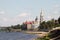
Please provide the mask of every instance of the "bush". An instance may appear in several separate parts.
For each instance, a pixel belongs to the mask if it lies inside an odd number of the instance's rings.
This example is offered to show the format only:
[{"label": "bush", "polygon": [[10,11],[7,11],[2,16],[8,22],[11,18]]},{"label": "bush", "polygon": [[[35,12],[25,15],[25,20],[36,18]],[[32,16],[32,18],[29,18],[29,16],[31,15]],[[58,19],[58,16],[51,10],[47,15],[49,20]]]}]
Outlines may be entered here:
[{"label": "bush", "polygon": [[35,40],[47,40],[51,39],[47,36],[46,36],[42,38],[38,38]]}]

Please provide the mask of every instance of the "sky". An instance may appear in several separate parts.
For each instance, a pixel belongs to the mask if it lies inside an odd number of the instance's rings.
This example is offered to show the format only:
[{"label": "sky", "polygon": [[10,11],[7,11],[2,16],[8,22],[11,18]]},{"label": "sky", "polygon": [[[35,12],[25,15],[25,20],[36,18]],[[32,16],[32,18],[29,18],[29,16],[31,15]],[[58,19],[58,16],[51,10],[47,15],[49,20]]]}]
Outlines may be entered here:
[{"label": "sky", "polygon": [[43,14],[44,20],[49,20],[53,18],[55,19],[59,19],[58,18],[60,15],[60,0],[0,0],[0,26],[7,26],[12,25],[21,24],[27,20],[27,21],[31,21],[35,19],[36,17],[37,15],[39,20],[41,9]]}]

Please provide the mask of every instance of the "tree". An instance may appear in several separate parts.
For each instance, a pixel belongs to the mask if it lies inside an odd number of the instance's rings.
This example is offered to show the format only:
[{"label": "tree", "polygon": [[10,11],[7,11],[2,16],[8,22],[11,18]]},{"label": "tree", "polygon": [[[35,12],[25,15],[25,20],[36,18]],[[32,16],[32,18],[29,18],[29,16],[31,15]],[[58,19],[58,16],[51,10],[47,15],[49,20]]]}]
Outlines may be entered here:
[{"label": "tree", "polygon": [[49,21],[47,21],[48,29],[52,29],[53,27],[53,22]]},{"label": "tree", "polygon": [[39,29],[39,30],[46,31],[47,31],[48,27],[47,22],[44,21],[40,24]]},{"label": "tree", "polygon": [[16,29],[20,29],[21,27],[21,25],[19,24],[13,26],[12,24],[11,28]]},{"label": "tree", "polygon": [[58,19],[59,25],[60,23],[60,16]]},{"label": "tree", "polygon": [[27,30],[27,24],[22,23],[24,24],[21,25],[21,29],[23,30]]},{"label": "tree", "polygon": [[11,31],[10,27],[7,27],[6,29],[9,33]]},{"label": "tree", "polygon": [[40,23],[40,24],[38,28],[40,29],[38,30],[43,29],[43,23]]},{"label": "tree", "polygon": [[42,29],[48,31],[46,30],[50,30],[55,27],[55,20],[53,19],[48,21],[46,21],[48,22],[44,21],[40,24],[39,29]]}]

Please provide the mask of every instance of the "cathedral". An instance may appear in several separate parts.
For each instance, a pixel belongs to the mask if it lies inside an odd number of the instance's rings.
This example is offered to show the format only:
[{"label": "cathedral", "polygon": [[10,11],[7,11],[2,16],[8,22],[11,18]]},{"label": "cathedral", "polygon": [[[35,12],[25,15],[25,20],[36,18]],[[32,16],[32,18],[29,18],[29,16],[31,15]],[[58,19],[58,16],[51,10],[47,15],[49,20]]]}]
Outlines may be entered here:
[{"label": "cathedral", "polygon": [[34,30],[38,30],[38,28],[41,22],[43,22],[43,21],[42,10],[40,13],[40,20],[38,22],[38,18],[37,15],[34,21],[28,21],[24,22],[27,26],[27,30],[32,30],[30,29]]}]

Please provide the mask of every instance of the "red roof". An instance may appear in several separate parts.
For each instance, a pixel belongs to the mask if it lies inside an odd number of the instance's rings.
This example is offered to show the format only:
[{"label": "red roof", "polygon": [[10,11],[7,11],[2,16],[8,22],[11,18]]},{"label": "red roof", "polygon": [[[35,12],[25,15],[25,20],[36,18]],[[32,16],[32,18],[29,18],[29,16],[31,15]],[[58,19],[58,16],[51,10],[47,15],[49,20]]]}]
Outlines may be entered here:
[{"label": "red roof", "polygon": [[34,24],[34,21],[31,22]]},{"label": "red roof", "polygon": [[34,21],[30,22],[32,21],[27,22],[26,20],[25,24],[32,24],[33,22]]}]

